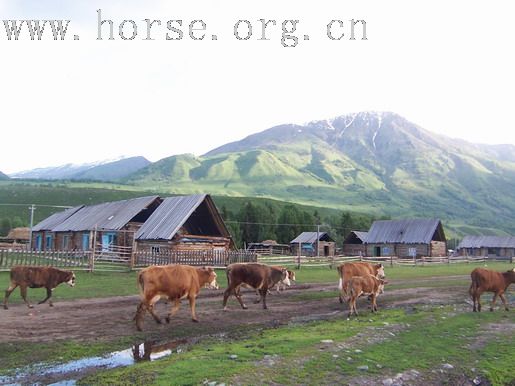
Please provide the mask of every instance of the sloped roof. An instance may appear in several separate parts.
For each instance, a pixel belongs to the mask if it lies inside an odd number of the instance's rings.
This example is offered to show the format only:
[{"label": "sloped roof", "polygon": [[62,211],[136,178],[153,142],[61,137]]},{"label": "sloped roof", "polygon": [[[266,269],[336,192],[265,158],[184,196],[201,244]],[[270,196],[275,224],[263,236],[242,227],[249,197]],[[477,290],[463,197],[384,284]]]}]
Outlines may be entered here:
[{"label": "sloped roof", "polygon": [[33,227],[33,231],[37,232],[47,230],[52,232],[53,228],[65,221],[79,210],[85,206],[83,205],[71,208],[70,208],[60,212],[55,213],[40,222]]},{"label": "sloped roof", "polygon": [[180,229],[188,220],[199,206],[205,201],[209,209],[217,228],[223,237],[231,237],[225,226],[209,195],[203,194],[182,196],[164,198],[164,200],[137,232],[135,236],[137,240],[171,240]]},{"label": "sloped roof", "polygon": [[365,242],[366,238],[368,234],[368,232],[360,231],[353,231],[353,232],[356,236],[358,238],[363,242]]},{"label": "sloped roof", "polygon": [[412,244],[416,243],[429,244],[439,227],[444,240],[443,228],[439,219],[403,219],[401,220],[384,220],[374,221],[366,237],[365,242],[369,244],[382,243],[401,243]]},{"label": "sloped roof", "polygon": [[30,232],[30,228],[26,227],[17,227],[19,228],[14,228],[10,230],[7,236],[7,239],[18,240],[29,240]]},{"label": "sloped roof", "polygon": [[351,231],[346,237],[344,240],[344,244],[360,244],[365,243],[366,238],[368,234],[368,232],[360,231]]},{"label": "sloped roof", "polygon": [[84,207],[53,228],[52,231],[58,232],[95,230],[93,229],[119,230],[124,227],[127,223],[156,200],[159,196],[147,196],[138,198],[105,203]]},{"label": "sloped roof", "polygon": [[458,246],[457,249],[466,248],[515,248],[515,236],[500,237],[502,236],[465,236]]},{"label": "sloped roof", "polygon": [[[317,238],[317,232],[302,232],[301,234],[291,241],[290,240],[290,244],[297,243],[295,244],[302,243],[312,243],[316,242]],[[325,237],[329,241],[335,241],[330,238],[330,237],[327,232],[320,232],[318,233],[319,237],[319,241],[322,241]]]}]

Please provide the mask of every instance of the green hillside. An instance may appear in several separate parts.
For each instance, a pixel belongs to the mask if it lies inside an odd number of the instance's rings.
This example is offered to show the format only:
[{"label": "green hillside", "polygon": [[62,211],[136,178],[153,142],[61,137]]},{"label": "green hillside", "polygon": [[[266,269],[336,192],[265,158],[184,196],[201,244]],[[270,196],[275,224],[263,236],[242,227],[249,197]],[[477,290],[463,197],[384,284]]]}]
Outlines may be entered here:
[{"label": "green hillside", "polygon": [[8,176],[0,171],[0,180],[8,180],[9,178]]},{"label": "green hillside", "polygon": [[393,113],[359,113],[340,117],[329,121],[317,121],[304,125],[281,125],[213,150],[204,156],[178,155],[154,163],[125,179],[125,183],[141,188],[152,187],[162,191],[177,193],[209,192],[223,195],[265,197],[305,204],[330,207],[393,217],[419,216],[438,217],[451,223],[483,228],[495,228],[515,234],[515,202],[512,198],[515,190],[515,145],[477,145],[433,134]]}]

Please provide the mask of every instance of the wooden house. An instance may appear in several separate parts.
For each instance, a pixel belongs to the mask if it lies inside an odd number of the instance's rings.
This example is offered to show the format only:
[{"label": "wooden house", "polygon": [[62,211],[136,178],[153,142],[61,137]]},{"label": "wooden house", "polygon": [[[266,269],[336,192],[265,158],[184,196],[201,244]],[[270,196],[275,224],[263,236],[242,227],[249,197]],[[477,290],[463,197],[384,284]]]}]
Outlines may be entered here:
[{"label": "wooden house", "polygon": [[498,236],[465,236],[458,246],[457,249],[459,255],[464,256],[480,256],[497,257],[509,259],[515,257],[515,237],[513,236],[502,237]]},{"label": "wooden house", "polygon": [[365,242],[368,232],[358,231],[351,231],[346,237],[343,242],[343,247],[342,251],[343,255],[348,256],[366,256],[366,249]]},{"label": "wooden house", "polygon": [[57,213],[42,221],[33,228],[33,248],[39,250],[88,250],[93,248],[93,243],[96,243],[95,247],[104,252],[117,248],[133,248],[134,234],[143,224],[160,204],[162,200],[157,196],[143,197],[88,206],[80,206]]},{"label": "wooden house", "polygon": [[405,219],[401,220],[387,220],[375,221],[372,225],[366,237],[366,255],[375,257],[384,256],[395,256],[403,258],[411,257],[432,256],[446,256],[447,250],[447,244],[446,239],[441,221],[437,219]]},{"label": "wooden house", "polygon": [[290,248],[293,254],[297,255],[300,254],[302,255],[317,256],[317,245],[318,247],[318,256],[335,256],[335,241],[331,238],[327,232],[303,232],[290,242]]},{"label": "wooden house", "polygon": [[163,201],[136,233],[135,237],[138,251],[148,251],[158,253],[170,251],[223,251],[234,249],[234,244],[226,226],[210,196],[205,194],[164,198]]}]

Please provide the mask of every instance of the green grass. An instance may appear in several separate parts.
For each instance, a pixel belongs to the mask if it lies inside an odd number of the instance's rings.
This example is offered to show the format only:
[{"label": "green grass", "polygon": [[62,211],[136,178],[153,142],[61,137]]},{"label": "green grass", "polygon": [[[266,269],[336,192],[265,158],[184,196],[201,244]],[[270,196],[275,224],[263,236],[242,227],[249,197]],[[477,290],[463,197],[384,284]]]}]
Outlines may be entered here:
[{"label": "green grass", "polygon": [[[337,384],[361,373],[356,368],[363,365],[369,366],[368,376],[388,377],[409,369],[416,369],[422,372],[440,368],[443,363],[451,363],[460,371],[468,375],[471,367],[475,367],[495,385],[502,385],[514,381],[514,375],[510,370],[515,348],[513,344],[514,333],[494,335],[492,342],[471,351],[466,345],[474,343],[490,323],[515,323],[515,316],[500,312],[483,314],[463,313],[456,314],[450,309],[431,309],[408,314],[401,310],[391,310],[380,313],[380,317],[346,320],[341,319],[282,327],[250,333],[243,339],[221,342],[217,341],[207,342],[194,346],[185,354],[175,354],[158,362],[142,363],[132,367],[101,372],[81,380],[80,384],[125,384],[133,382],[137,384],[179,384],[184,385],[199,384],[206,380],[230,383],[255,384],[315,384],[321,381]],[[338,344],[345,344],[358,333],[371,328],[378,334],[387,336],[383,342],[369,344],[362,338],[339,349]],[[272,367],[266,367],[259,363],[266,355],[275,355],[279,363]],[[404,326],[393,337],[383,332],[386,324]],[[320,342],[327,339],[334,340],[330,350]],[[237,359],[230,359],[230,355],[237,355]],[[362,352],[356,353],[358,347]]]}]

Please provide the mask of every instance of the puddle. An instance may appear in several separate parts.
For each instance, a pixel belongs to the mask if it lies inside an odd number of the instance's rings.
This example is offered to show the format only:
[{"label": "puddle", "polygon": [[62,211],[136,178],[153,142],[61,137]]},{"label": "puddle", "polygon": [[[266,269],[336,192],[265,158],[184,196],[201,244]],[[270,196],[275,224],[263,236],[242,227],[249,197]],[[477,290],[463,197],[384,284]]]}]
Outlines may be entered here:
[{"label": "puddle", "polygon": [[132,348],[118,351],[102,356],[84,358],[60,364],[49,364],[41,363],[14,370],[15,375],[11,376],[0,376],[0,385],[19,385],[23,384],[42,385],[65,386],[71,386],[76,384],[75,377],[83,373],[91,372],[96,369],[108,369],[129,366],[142,361],[153,361],[171,355],[175,348],[178,354],[183,350],[177,346],[188,344],[188,339],[182,339],[165,343],[158,343],[149,341],[135,345]]}]

